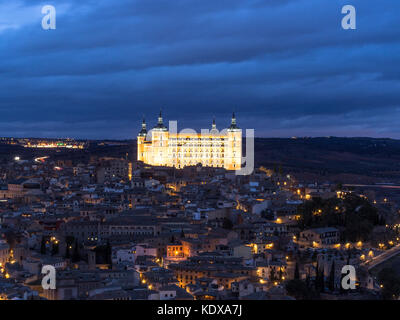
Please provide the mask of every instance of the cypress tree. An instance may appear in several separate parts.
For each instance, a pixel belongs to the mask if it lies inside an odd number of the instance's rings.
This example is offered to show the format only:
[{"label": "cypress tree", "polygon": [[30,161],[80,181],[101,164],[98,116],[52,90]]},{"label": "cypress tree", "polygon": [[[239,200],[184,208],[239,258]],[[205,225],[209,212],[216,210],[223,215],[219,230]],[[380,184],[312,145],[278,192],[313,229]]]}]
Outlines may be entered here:
[{"label": "cypress tree", "polygon": [[67,245],[66,248],[65,258],[68,259],[70,258],[70,252],[69,245]]},{"label": "cypress tree", "polygon": [[273,281],[275,280],[275,272],[273,268],[271,268],[270,275],[270,280]]},{"label": "cypress tree", "polygon": [[72,257],[72,262],[76,262],[80,261],[80,257],[79,248],[78,242],[76,240],[74,250]]},{"label": "cypress tree", "polygon": [[41,244],[40,253],[42,254],[46,254],[46,242],[44,237],[42,237]]},{"label": "cypress tree", "polygon": [[106,263],[111,264],[112,262],[112,248],[109,241],[107,241],[106,250]]},{"label": "cypress tree", "polygon": [[314,286],[317,292],[318,291],[319,291],[320,280],[318,279],[320,278],[319,271],[319,264],[317,259],[317,262],[315,276]]},{"label": "cypress tree", "polygon": [[310,276],[309,271],[306,276],[306,277],[305,281],[308,288],[310,288],[310,284],[311,280],[310,282]]},{"label": "cypress tree", "polygon": [[329,277],[328,284],[330,290],[332,293],[335,289],[335,263],[333,259],[332,264]]},{"label": "cypress tree", "polygon": [[54,255],[58,254],[59,250],[59,244],[57,243],[53,243],[52,247],[52,251],[51,254]]},{"label": "cypress tree", "polygon": [[324,269],[323,267],[320,277],[320,283],[319,288],[320,286],[320,292],[324,292],[325,286],[325,282]]},{"label": "cypress tree", "polygon": [[279,268],[279,271],[278,276],[279,280],[282,280],[283,274],[282,268]]},{"label": "cypress tree", "polygon": [[300,279],[300,275],[299,270],[298,263],[296,262],[294,275],[294,279]]}]

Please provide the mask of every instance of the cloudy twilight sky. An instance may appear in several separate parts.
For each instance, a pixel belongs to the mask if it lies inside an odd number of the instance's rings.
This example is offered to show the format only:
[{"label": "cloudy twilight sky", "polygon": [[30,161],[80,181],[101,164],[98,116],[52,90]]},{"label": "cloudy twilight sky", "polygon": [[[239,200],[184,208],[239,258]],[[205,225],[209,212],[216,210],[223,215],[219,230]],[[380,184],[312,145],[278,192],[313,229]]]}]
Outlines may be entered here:
[{"label": "cloudy twilight sky", "polygon": [[[220,129],[228,127],[232,110],[236,112],[238,125],[242,128],[254,128],[256,136],[271,137],[312,136],[367,136],[400,138],[400,1],[394,0],[115,0],[58,0],[54,1],[22,0],[0,0],[0,136],[70,137],[81,138],[134,138],[139,130],[141,118],[145,116],[149,126],[154,126],[158,112],[162,107],[165,120],[178,120],[178,128],[209,128],[214,116]],[[355,6],[357,13],[357,30],[342,30],[342,7],[347,4]],[[57,11],[56,30],[42,30],[43,5],[53,5]]]}]

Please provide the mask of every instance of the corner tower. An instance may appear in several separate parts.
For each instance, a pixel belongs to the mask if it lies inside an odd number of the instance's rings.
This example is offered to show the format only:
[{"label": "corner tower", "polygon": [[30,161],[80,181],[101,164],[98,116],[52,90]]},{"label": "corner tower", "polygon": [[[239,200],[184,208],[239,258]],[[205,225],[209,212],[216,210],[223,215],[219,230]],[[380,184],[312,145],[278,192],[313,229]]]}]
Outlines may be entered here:
[{"label": "corner tower", "polygon": [[169,133],[167,127],[163,123],[162,113],[160,109],[160,111],[158,119],[157,124],[151,131],[152,141],[152,161],[153,165],[160,166],[165,165],[166,160],[168,156],[168,150],[169,142],[168,144],[169,137]]},{"label": "corner tower", "polygon": [[143,118],[141,131],[139,133],[137,137],[137,160],[140,161],[145,161],[145,152],[144,148],[147,132],[145,119]]},{"label": "corner tower", "polygon": [[238,170],[241,168],[242,150],[242,130],[237,126],[235,114],[233,111],[231,122],[231,124],[227,130],[227,144],[226,164],[225,168],[228,170]]}]

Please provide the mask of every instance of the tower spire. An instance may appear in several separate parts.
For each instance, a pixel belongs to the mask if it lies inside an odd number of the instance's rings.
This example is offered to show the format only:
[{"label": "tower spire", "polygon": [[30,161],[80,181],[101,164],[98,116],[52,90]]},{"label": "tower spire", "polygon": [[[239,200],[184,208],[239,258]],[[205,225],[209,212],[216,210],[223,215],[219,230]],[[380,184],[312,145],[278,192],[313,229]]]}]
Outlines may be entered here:
[{"label": "tower spire", "polygon": [[230,129],[238,129],[236,122],[235,112],[233,112],[232,115],[231,124],[229,128]]},{"label": "tower spire", "polygon": [[165,131],[168,129],[164,126],[163,121],[162,114],[162,110],[160,109],[159,117],[158,118],[158,122],[156,126],[155,127],[156,129],[160,129],[164,131]]},{"label": "tower spire", "polygon": [[213,117],[212,128],[213,130],[216,129],[215,117]]},{"label": "tower spire", "polygon": [[158,124],[162,124],[161,125],[163,124],[162,112],[161,108],[160,111],[158,119]]},{"label": "tower spire", "polygon": [[143,115],[142,123],[142,127],[140,132],[139,133],[140,136],[145,136],[147,135],[147,131],[146,124],[144,116]]}]

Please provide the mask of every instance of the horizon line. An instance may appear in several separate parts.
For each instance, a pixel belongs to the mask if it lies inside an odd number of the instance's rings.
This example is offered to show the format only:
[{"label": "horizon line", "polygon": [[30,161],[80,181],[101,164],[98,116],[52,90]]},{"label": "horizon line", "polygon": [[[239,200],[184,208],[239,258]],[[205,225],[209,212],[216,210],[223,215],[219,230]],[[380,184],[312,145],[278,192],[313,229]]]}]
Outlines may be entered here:
[{"label": "horizon line", "polygon": [[[310,136],[304,135],[306,136],[276,137],[256,136],[255,139],[294,139],[292,140],[301,139],[314,139],[323,138],[327,139],[331,138],[354,139],[368,139],[391,140],[400,140],[400,138],[384,137],[362,136],[333,136],[335,135],[327,136]],[[0,143],[6,139],[41,139],[64,140],[87,141],[133,141],[138,139],[136,138],[114,138],[116,139],[110,138],[91,138],[57,137],[28,137],[26,136],[22,137],[10,136],[6,137],[0,137]],[[243,138],[247,138],[244,135]]]}]

